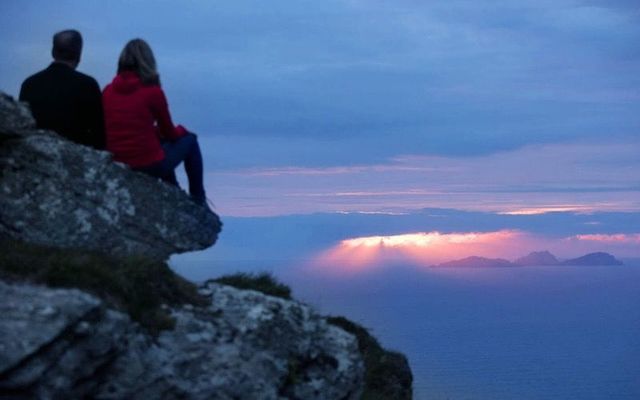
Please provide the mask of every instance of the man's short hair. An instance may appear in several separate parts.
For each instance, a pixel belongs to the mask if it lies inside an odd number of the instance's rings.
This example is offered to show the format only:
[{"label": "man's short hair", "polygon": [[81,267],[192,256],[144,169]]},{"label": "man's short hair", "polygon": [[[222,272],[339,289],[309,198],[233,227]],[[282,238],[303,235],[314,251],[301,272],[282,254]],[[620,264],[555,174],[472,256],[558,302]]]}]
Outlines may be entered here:
[{"label": "man's short hair", "polygon": [[55,60],[62,61],[78,62],[80,59],[83,43],[81,34],[76,30],[65,30],[57,33],[53,36],[53,42],[52,55]]}]

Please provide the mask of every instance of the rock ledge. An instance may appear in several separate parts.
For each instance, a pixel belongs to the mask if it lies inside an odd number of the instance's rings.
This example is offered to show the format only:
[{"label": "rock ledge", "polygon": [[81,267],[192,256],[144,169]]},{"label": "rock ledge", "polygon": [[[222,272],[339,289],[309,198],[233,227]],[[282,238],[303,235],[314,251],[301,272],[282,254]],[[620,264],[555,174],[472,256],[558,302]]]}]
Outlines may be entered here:
[{"label": "rock ledge", "polygon": [[33,243],[63,248],[80,248],[118,255],[143,255],[148,257],[164,259],[172,254],[203,249],[215,244],[222,225],[217,215],[191,201],[183,191],[142,174],[134,172],[122,164],[112,162],[110,154],[73,143],[50,131],[35,129],[35,124],[27,106],[0,92],[0,235]]}]

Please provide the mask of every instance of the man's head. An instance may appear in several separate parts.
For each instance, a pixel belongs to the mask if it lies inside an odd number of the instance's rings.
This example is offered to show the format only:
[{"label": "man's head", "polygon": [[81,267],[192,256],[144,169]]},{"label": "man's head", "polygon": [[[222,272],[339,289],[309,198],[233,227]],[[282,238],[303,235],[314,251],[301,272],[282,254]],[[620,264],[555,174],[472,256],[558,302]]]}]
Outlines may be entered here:
[{"label": "man's head", "polygon": [[65,30],[55,34],[53,37],[53,42],[52,55],[55,61],[66,63],[74,68],[76,68],[80,61],[82,48],[82,37],[78,31],[74,30]]}]

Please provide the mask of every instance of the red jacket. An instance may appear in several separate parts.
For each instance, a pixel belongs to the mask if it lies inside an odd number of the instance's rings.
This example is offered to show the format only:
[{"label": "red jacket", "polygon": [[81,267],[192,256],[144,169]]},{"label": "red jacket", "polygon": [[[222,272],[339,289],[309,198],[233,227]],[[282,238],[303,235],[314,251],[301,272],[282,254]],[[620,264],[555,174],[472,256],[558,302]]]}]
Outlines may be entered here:
[{"label": "red jacket", "polygon": [[134,72],[122,72],[116,76],[111,84],[107,85],[103,92],[103,101],[105,125],[107,148],[114,156],[114,160],[126,163],[132,167],[142,167],[150,165],[164,159],[164,152],[161,146],[161,140],[175,140],[187,133],[186,129],[181,126],[174,126],[169,113],[167,101],[163,91],[159,85],[143,85],[139,77]]}]

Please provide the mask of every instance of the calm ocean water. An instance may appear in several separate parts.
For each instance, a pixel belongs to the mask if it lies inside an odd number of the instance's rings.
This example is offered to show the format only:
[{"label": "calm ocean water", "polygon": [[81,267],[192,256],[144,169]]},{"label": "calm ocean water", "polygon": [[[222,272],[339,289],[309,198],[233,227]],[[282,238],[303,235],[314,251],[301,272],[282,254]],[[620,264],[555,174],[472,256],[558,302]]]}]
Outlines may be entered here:
[{"label": "calm ocean water", "polygon": [[280,263],[226,265],[224,271],[208,263],[184,265],[177,263],[175,269],[190,279],[198,280],[235,270],[270,270],[293,288],[295,297],[313,305],[323,313],[344,315],[368,327],[385,346],[405,353],[409,358],[414,375],[415,399],[529,399],[640,400],[640,263],[618,267],[538,267],[483,269],[426,269],[396,268],[350,276],[340,276],[311,273],[295,268],[279,268]]}]

